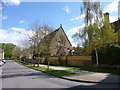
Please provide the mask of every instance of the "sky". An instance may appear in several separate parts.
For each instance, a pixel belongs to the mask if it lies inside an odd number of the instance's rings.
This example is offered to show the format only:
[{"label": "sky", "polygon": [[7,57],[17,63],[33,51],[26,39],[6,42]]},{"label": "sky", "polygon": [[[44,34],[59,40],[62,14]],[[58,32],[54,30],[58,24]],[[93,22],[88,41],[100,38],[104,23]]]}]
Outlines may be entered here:
[{"label": "sky", "polygon": [[[19,0],[2,0],[2,3],[0,3],[0,43],[12,43],[18,46],[22,47],[24,46],[22,42],[24,41],[26,37],[25,33],[27,33],[30,35],[32,35],[32,31],[30,30],[29,29],[31,23],[38,20],[40,21],[40,24],[47,24],[53,27],[54,29],[54,30],[60,27],[60,24],[62,24],[62,26],[69,39],[73,46],[77,46],[79,44],[81,47],[82,45],[82,41],[80,40],[76,40],[71,36],[74,34],[79,30],[84,27],[84,17],[85,15],[80,13],[80,7],[82,6],[82,2],[39,2],[39,0],[37,0],[37,2],[34,1],[28,2],[29,0],[26,2]],[[101,2],[101,7],[103,11],[104,12],[108,12],[109,14],[110,22],[113,22],[117,20],[118,18],[118,1],[120,0],[111,0],[108,2],[109,1],[103,2]]]}]

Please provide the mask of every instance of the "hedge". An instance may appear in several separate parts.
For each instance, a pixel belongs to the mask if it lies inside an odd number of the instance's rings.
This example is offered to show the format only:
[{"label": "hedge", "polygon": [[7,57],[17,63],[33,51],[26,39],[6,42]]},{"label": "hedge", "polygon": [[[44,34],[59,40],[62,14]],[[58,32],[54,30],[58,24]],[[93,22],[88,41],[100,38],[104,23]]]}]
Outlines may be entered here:
[{"label": "hedge", "polygon": [[[106,46],[98,48],[97,47],[98,56],[99,64],[103,64],[114,65],[120,65],[120,46],[116,45],[106,45]],[[94,65],[96,62],[96,60],[95,49],[92,53],[92,58]]]}]

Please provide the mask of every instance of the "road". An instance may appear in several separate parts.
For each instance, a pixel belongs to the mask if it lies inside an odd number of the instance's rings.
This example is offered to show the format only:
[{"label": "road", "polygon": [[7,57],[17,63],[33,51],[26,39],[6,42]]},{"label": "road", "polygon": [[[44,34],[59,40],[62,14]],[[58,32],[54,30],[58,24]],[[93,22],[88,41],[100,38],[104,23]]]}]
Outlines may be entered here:
[{"label": "road", "polygon": [[65,89],[70,88],[68,89],[73,88],[112,88],[110,87],[115,88],[118,86],[113,84],[111,85],[107,84],[91,83],[78,82],[72,81],[67,80],[56,77],[33,69],[31,69],[22,65],[20,65],[17,63],[11,60],[10,61],[6,61],[6,63],[3,67],[2,65],[2,78],[1,77],[0,79],[2,79],[2,84],[2,88],[60,88]]}]

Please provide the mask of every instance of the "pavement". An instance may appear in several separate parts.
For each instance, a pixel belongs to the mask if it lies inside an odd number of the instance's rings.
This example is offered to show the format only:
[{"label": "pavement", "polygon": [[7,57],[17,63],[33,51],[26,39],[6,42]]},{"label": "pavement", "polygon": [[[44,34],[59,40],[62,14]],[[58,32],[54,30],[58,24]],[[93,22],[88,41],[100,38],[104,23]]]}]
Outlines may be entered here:
[{"label": "pavement", "polygon": [[[120,75],[114,75],[110,74],[100,73],[92,72],[83,70],[79,70],[66,68],[61,67],[49,66],[49,68],[57,70],[61,70],[70,72],[75,73],[77,73],[75,75],[67,76],[63,76],[63,78],[68,79],[73,81],[88,82],[93,83],[91,82],[95,83],[99,83],[97,82],[102,83],[111,83],[112,85],[112,83],[116,84],[120,84]],[[47,68],[47,65],[44,65],[40,64],[39,67],[43,67]]]}]

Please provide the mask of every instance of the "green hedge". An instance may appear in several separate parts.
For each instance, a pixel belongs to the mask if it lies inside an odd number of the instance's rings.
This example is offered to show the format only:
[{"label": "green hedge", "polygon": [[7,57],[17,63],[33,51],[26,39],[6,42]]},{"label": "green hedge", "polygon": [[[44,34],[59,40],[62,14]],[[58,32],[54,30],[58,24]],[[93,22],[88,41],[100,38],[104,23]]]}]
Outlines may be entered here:
[{"label": "green hedge", "polygon": [[[114,65],[120,65],[120,46],[114,45],[107,45],[103,47],[97,49],[98,52],[99,64],[103,64]],[[94,65],[96,62],[96,58],[95,51],[93,51],[92,54],[92,58]]]}]

